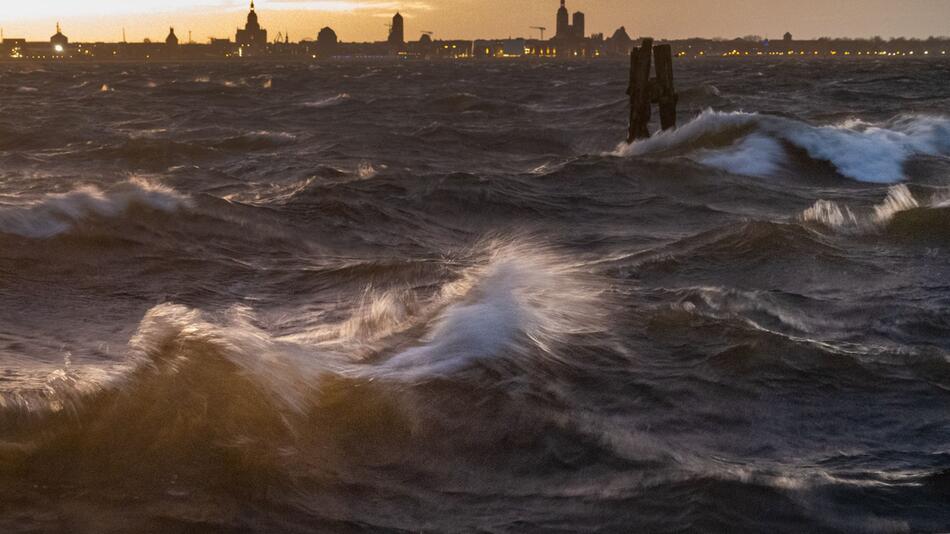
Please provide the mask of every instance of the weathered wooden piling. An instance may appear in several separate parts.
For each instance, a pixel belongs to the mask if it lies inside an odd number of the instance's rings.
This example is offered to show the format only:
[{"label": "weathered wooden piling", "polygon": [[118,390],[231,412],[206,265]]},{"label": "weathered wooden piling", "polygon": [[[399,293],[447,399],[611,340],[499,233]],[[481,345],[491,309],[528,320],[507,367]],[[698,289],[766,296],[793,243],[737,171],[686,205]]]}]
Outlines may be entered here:
[{"label": "weathered wooden piling", "polygon": [[676,109],[678,97],[674,89],[672,58],[672,48],[668,44],[654,47],[654,54],[656,74],[656,85],[658,89],[655,102],[659,104],[661,127],[664,131],[676,127]]},{"label": "weathered wooden piling", "polygon": [[653,39],[647,38],[642,41],[641,47],[632,49],[631,54],[630,84],[628,90],[630,97],[630,123],[628,143],[638,139],[650,138],[648,127],[651,115],[651,100],[649,79],[651,68],[652,47]]},{"label": "weathered wooden piling", "polygon": [[[659,107],[661,127],[665,130],[676,127],[676,107],[679,100],[674,88],[672,58],[672,49],[670,45],[660,45],[654,48],[652,39],[644,38],[639,48],[634,48],[631,52],[630,84],[628,88],[630,99],[630,122],[628,142],[651,137],[648,126],[651,116],[651,103],[657,103]],[[656,63],[656,78],[650,79],[651,59]]]}]

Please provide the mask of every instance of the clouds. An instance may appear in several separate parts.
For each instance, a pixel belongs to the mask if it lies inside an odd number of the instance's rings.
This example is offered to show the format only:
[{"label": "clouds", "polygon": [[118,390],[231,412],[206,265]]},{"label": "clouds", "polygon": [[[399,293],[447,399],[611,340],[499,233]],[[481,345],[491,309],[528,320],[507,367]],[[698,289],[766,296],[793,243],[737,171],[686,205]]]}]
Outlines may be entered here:
[{"label": "clouds", "polygon": [[[130,14],[187,13],[197,13],[243,11],[247,10],[249,2],[245,0],[136,0],[132,2],[125,0],[98,0],[83,2],[72,0],[35,0],[28,2],[13,2],[3,7],[5,18],[12,21],[94,16],[118,16]],[[435,8],[430,2],[417,0],[256,0],[258,10],[284,11],[295,10],[335,13],[358,13],[363,11],[384,10],[430,11]]]},{"label": "clouds", "polygon": [[331,12],[353,13],[370,10],[386,10],[393,11],[397,10],[410,11],[431,11],[434,7],[428,3],[420,1],[385,1],[363,0],[272,0],[266,4],[268,9],[279,10],[301,10]]}]

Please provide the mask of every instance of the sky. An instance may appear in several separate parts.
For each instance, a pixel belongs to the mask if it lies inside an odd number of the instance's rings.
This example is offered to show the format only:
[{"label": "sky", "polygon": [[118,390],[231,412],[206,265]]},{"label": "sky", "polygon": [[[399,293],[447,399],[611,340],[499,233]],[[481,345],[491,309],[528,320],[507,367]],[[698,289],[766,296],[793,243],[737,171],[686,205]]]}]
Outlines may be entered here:
[{"label": "sky", "polygon": [[[950,0],[567,0],[569,11],[585,11],[588,33],[602,32],[609,36],[618,26],[625,26],[632,37],[651,36],[658,38],[713,37],[733,38],[749,35],[777,38],[789,30],[797,38],[895,36],[920,37],[950,35]],[[559,0],[255,0],[262,25],[275,38],[278,32],[287,32],[292,40],[315,39],[320,28],[330,25],[344,42],[385,40],[389,18],[398,9],[406,18],[406,39],[417,40],[423,31],[431,31],[435,39],[535,37],[540,33],[531,26],[547,26],[546,38],[553,33]],[[120,41],[124,27],[129,41],[164,39],[172,25],[183,42],[191,35],[195,42],[207,42],[209,37],[234,37],[234,30],[244,24],[249,2],[242,0],[1,0],[0,23],[4,36],[46,41],[54,32],[57,21],[61,22],[64,33],[73,41]]]}]

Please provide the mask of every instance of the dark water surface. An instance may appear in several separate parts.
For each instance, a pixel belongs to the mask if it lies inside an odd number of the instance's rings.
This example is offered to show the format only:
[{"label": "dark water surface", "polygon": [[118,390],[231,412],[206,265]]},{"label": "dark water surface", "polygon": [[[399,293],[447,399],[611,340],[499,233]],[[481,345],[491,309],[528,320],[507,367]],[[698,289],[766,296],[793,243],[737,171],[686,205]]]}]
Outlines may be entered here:
[{"label": "dark water surface", "polygon": [[0,67],[0,532],[459,532],[896,532],[950,530],[950,61],[706,61],[677,63],[681,129],[626,148],[625,63],[377,63],[294,65],[64,65]]}]

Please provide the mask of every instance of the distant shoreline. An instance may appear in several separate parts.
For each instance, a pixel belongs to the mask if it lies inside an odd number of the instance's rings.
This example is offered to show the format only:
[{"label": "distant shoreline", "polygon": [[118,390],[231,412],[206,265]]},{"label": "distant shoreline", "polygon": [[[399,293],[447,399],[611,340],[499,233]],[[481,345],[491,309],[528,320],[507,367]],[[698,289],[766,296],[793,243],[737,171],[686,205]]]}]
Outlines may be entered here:
[{"label": "distant shoreline", "polygon": [[[275,43],[253,47],[234,47],[233,43],[168,45],[161,43],[79,43],[57,44],[6,39],[0,47],[0,63],[36,62],[45,63],[67,62],[74,63],[183,63],[256,61],[262,62],[369,61],[426,60],[441,61],[476,60],[555,60],[566,61],[626,58],[640,40],[623,36],[608,39],[556,40],[523,39],[411,41],[398,46],[388,43],[323,43],[307,41],[296,43]],[[745,38],[729,40],[700,39],[658,40],[657,44],[670,44],[675,57],[703,59],[713,57],[821,58],[944,57],[950,54],[950,38],[884,40],[879,38],[857,40],[841,39],[796,40],[787,38],[775,41],[749,36]]]},{"label": "distant shoreline", "polygon": [[[397,63],[401,62],[422,63],[567,63],[626,62],[626,57],[614,56],[599,58],[546,58],[528,57],[497,59],[493,58],[403,58],[388,56],[373,56],[371,57],[337,57],[320,59],[285,57],[263,58],[163,59],[18,59],[0,58],[0,65],[54,65],[58,64],[83,65],[125,64],[130,65],[156,64],[163,65],[234,64],[321,64],[344,63]],[[826,61],[849,61],[862,60],[899,59],[930,61],[950,60],[950,54],[941,54],[919,55],[914,54],[874,55],[816,55],[812,54],[794,55],[736,55],[702,55],[677,57],[676,61],[723,61],[746,60],[775,61],[791,60]]]}]

